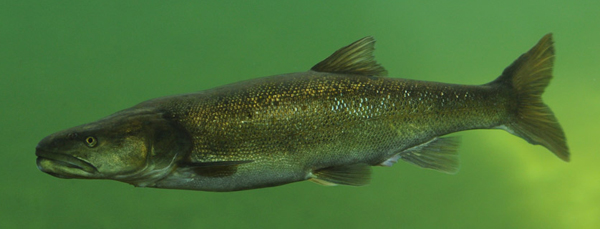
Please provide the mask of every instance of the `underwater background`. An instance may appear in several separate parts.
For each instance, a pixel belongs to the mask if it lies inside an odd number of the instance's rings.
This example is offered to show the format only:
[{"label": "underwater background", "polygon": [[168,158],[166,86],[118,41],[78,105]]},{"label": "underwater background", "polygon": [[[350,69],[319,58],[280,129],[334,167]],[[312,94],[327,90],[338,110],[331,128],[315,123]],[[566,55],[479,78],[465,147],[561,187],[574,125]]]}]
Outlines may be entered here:
[{"label": "underwater background", "polygon": [[[116,1],[7,1],[0,1],[0,115],[0,228],[384,228],[600,228],[600,148],[598,144],[600,106],[600,1],[532,0],[490,1]],[[44,136],[66,128],[93,121],[151,98],[193,92],[242,80],[283,73],[305,71],[338,49],[369,34],[377,38],[375,57],[394,77],[462,84],[482,84],[493,80],[514,60],[549,32],[553,33],[557,52],[553,79],[543,97],[563,126],[572,155],[570,163],[563,162],[544,147],[532,145],[501,130],[476,130],[457,133],[461,137],[461,172],[452,176],[400,162],[390,168],[374,167],[371,184],[363,187],[323,187],[307,181],[277,187],[228,193],[139,188],[120,182],[100,180],[59,179],[40,172],[35,165],[35,146]]]}]

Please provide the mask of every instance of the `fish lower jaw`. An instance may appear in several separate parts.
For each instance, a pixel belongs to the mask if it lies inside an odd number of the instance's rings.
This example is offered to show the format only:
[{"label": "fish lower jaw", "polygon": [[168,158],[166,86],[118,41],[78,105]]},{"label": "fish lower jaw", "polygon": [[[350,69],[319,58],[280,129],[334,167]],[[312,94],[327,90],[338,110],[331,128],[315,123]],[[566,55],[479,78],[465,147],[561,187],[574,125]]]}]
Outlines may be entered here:
[{"label": "fish lower jaw", "polygon": [[97,174],[88,172],[82,168],[76,165],[62,161],[43,157],[40,156],[36,159],[36,163],[39,170],[55,177],[62,178],[84,178],[91,179],[98,178]]}]

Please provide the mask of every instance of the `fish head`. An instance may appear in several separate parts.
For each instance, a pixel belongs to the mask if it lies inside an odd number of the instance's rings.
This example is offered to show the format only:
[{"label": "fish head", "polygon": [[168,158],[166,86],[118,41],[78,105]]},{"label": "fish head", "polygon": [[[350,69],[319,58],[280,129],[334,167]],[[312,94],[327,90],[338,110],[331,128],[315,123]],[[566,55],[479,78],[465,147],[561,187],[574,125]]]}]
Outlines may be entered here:
[{"label": "fish head", "polygon": [[127,110],[112,115],[98,121],[78,126],[49,135],[39,142],[36,148],[37,165],[40,170],[56,177],[63,178],[108,179],[117,180],[137,185],[141,183],[147,183],[149,179],[156,179],[170,172],[177,159],[186,154],[191,148],[191,140],[185,131],[167,119],[164,113],[132,111]]}]

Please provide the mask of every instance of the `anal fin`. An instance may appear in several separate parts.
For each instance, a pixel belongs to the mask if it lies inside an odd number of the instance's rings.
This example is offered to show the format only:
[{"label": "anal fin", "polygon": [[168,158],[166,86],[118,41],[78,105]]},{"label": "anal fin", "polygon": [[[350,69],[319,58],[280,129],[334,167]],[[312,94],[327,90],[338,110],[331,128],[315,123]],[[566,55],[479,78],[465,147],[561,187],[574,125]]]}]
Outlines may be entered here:
[{"label": "anal fin", "polygon": [[458,172],[459,166],[459,159],[457,151],[459,143],[459,137],[451,137],[437,138],[436,138],[403,151],[390,158],[382,163],[380,164],[383,166],[390,166],[396,162],[399,159],[409,162],[423,168],[431,169],[451,174]]},{"label": "anal fin", "polygon": [[358,164],[335,166],[329,167],[313,171],[310,175],[310,180],[318,184],[324,185],[326,186],[343,185],[360,186],[368,184],[370,181],[371,170],[369,164]]}]

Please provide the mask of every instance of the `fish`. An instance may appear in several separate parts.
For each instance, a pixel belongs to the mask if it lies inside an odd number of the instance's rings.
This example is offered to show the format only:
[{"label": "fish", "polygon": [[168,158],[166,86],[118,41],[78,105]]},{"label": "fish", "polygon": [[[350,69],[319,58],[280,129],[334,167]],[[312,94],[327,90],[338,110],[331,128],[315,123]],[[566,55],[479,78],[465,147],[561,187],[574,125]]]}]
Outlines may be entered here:
[{"label": "fish", "polygon": [[42,139],[36,147],[36,164],[41,171],[59,178],[100,179],[114,180],[142,187],[223,192],[253,189],[276,186],[307,180],[326,186],[342,185],[361,186],[370,183],[372,166],[389,167],[401,160],[423,168],[454,174],[459,170],[459,137],[450,134],[461,131],[477,129],[502,129],[535,145],[541,145],[568,163],[570,156],[565,135],[554,114],[541,98],[552,77],[553,64],[555,57],[554,44],[551,33],[546,35],[531,49],[520,56],[494,80],[482,85],[462,85],[388,77],[386,69],[376,62],[373,54],[375,39],[369,35],[340,49],[305,72],[291,73],[252,79],[193,93],[156,98],[138,104],[96,121],[57,132]]}]

